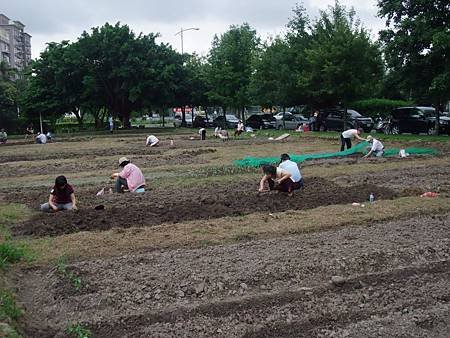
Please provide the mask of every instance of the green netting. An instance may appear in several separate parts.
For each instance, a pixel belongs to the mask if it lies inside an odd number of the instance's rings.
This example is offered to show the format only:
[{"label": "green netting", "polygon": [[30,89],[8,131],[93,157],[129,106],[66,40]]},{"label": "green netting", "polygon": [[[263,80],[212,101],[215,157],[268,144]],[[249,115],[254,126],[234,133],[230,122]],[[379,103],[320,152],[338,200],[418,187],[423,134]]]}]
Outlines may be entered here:
[{"label": "green netting", "polygon": [[[359,144],[349,149],[342,151],[330,153],[307,154],[301,155],[289,154],[292,161],[299,163],[307,160],[349,156],[358,153],[367,153],[368,142],[360,142]],[[253,157],[246,157],[242,159],[234,161],[234,165],[241,167],[258,167],[265,164],[278,164],[280,160],[279,156],[275,157],[267,157],[263,158]],[[437,155],[438,151],[431,148],[417,148],[414,147],[405,149],[406,153],[410,154],[431,155]],[[385,151],[383,156],[386,157],[399,155],[400,148],[390,148]]]}]

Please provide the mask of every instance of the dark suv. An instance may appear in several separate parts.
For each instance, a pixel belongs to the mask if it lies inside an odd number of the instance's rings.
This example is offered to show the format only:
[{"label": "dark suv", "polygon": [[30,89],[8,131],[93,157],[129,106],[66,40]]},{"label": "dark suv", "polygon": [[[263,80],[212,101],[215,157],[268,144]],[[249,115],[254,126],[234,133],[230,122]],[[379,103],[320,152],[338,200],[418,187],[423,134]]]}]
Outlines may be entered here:
[{"label": "dark suv", "polygon": [[[330,130],[337,131],[344,131],[344,109],[324,109],[320,110],[317,122],[319,130],[324,131]],[[361,128],[367,133],[371,131],[374,125],[372,118],[363,116],[356,111],[351,109],[347,109],[347,128]]]},{"label": "dark suv", "polygon": [[[389,134],[414,133],[412,134],[426,133],[431,135],[435,133],[435,109],[432,107],[402,107],[393,110],[389,119],[389,122],[385,129],[385,134]],[[445,133],[450,134],[450,119],[444,115],[440,115],[440,133]]]},{"label": "dark suv", "polygon": [[277,124],[277,122],[275,118],[272,114],[252,114],[246,121],[246,126],[248,126],[254,129],[259,129],[276,128]]}]

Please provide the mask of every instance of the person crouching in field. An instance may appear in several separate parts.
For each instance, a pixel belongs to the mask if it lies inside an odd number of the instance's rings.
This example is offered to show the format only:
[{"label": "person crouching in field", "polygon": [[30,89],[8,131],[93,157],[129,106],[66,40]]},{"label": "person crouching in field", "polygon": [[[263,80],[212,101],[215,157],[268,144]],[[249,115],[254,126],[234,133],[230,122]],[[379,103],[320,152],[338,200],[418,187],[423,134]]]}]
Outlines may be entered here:
[{"label": "person crouching in field", "polygon": [[113,173],[111,176],[112,179],[116,179],[115,188],[115,193],[123,193],[125,188],[131,192],[145,192],[145,179],[141,170],[135,165],[130,162],[130,160],[125,157],[121,157],[119,160],[119,165],[123,170],[119,173]]},{"label": "person crouching in field", "polygon": [[369,152],[362,158],[367,158],[371,156],[371,155],[375,155],[377,157],[382,157],[384,153],[384,145],[378,140],[374,138],[370,135],[368,135],[366,139],[371,145],[369,148]]},{"label": "person crouching in field", "polygon": [[73,187],[67,183],[67,180],[65,176],[58,176],[55,180],[55,184],[50,194],[48,202],[41,205],[40,207],[41,211],[48,212],[55,212],[63,210],[77,210],[76,199]]},{"label": "person crouching in field", "polygon": [[266,184],[267,183],[270,190],[274,190],[283,192],[287,192],[291,197],[294,190],[301,189],[303,182],[301,178],[296,181],[294,180],[299,177],[294,178],[292,174],[287,170],[280,167],[276,167],[272,165],[264,165],[262,168],[264,175],[260,182],[259,192],[267,191]]},{"label": "person crouching in field", "polygon": [[159,145],[160,140],[155,136],[153,135],[149,135],[146,140],[146,146],[154,147]]}]

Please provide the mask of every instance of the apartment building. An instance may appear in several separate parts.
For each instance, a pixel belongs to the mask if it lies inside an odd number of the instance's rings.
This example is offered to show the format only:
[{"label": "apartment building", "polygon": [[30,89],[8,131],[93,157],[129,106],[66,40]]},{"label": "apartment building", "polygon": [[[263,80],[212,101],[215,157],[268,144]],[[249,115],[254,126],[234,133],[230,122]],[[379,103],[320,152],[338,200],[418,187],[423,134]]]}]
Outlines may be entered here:
[{"label": "apartment building", "polygon": [[14,69],[21,70],[31,63],[31,35],[23,31],[26,26],[19,21],[11,21],[8,17],[3,14],[0,14],[0,61],[6,61]]}]

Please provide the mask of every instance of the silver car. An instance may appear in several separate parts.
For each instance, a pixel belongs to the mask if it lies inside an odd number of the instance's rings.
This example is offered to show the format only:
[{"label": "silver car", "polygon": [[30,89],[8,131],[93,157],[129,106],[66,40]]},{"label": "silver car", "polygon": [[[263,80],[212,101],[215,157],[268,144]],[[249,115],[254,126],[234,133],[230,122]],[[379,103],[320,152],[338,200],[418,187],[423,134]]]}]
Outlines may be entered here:
[{"label": "silver car", "polygon": [[283,118],[282,113],[278,113],[282,115],[279,119],[275,115],[276,121],[276,128],[278,129],[282,129],[293,130],[297,129],[300,125],[304,124],[308,124],[308,119],[302,115],[296,115],[289,113],[286,112],[284,116],[284,125],[283,122]]}]

